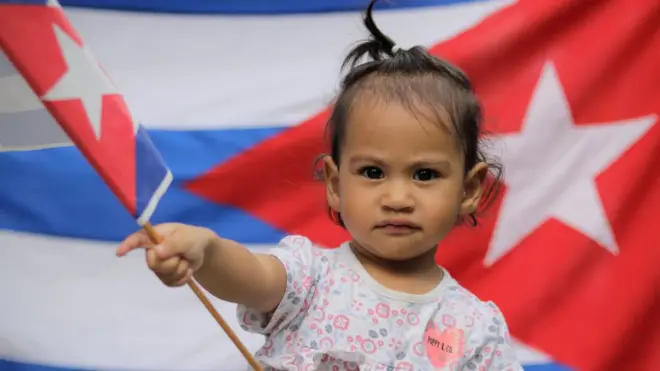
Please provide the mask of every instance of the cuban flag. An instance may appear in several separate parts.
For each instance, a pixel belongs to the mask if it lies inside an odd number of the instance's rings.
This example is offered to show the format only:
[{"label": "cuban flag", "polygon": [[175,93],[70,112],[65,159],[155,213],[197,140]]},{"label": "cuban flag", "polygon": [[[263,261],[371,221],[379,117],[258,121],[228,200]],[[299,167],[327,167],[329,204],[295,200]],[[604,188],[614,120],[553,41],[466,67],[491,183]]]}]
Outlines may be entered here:
[{"label": "cuban flag", "polygon": [[[140,225],[147,223],[172,180],[172,176],[145,130],[131,115],[123,98],[72,26],[57,1],[23,4],[11,2],[0,4],[0,70],[7,71],[0,84],[2,102],[0,106],[0,151],[31,150],[66,146],[74,143]],[[7,167],[4,176],[12,176]],[[69,197],[76,197],[74,191]],[[59,197],[67,197],[66,192]]]},{"label": "cuban flag", "polygon": [[[660,198],[660,175],[656,163],[660,155],[660,2],[648,0],[400,0],[381,3],[374,14],[380,27],[404,48],[420,44],[463,68],[472,78],[485,107],[485,119],[491,153],[505,162],[503,192],[484,217],[478,229],[458,228],[440,245],[437,258],[458,280],[484,300],[495,300],[506,316],[526,370],[655,371],[660,363],[660,234],[656,233]],[[72,0],[61,2],[79,38],[61,23],[57,32],[51,18],[49,49],[32,52],[52,52],[64,42],[91,49],[114,85],[101,88],[103,116],[117,97],[110,90],[121,91],[175,177],[150,219],[153,223],[176,221],[207,226],[258,251],[271,246],[286,234],[300,233],[329,248],[348,237],[326,218],[323,186],[311,178],[314,159],[323,149],[323,132],[328,106],[337,90],[339,67],[348,48],[366,35],[359,16],[367,0],[207,1]],[[247,363],[190,290],[165,288],[146,267],[141,253],[117,260],[113,254],[119,240],[136,229],[135,219],[78,150],[67,146],[0,154],[0,371],[115,370],[244,370]],[[5,90],[22,76],[6,62],[0,68],[0,134],[11,124],[33,125],[42,136],[57,137],[46,132],[48,116],[35,101],[24,107],[6,102],[27,90]],[[44,106],[64,105],[84,118],[90,138],[94,139],[99,103],[34,88]],[[215,306],[253,352],[263,344],[263,337],[242,332],[235,319],[235,305],[213,300]],[[4,4],[0,6],[0,31],[13,25]],[[34,14],[46,14],[51,3],[34,1]],[[61,74],[68,62],[64,55],[49,67]],[[105,135],[102,115],[101,142]]]}]

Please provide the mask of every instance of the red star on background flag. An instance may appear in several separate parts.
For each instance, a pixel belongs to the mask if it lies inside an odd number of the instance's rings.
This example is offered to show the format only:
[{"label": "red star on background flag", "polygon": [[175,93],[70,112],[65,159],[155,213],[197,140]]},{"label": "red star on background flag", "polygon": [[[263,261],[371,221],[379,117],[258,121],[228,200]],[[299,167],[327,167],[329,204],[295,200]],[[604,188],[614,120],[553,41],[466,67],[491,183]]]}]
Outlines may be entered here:
[{"label": "red star on background flag", "polygon": [[[660,347],[659,286],[660,236],[650,232],[657,228],[655,212],[660,206],[660,176],[654,171],[660,152],[660,125],[656,124],[660,109],[657,63],[660,59],[659,2],[636,0],[564,1],[522,1],[497,13],[457,37],[431,48],[431,52],[457,64],[471,76],[485,108],[487,130],[511,173],[497,202],[483,215],[478,229],[458,228],[440,246],[437,259],[481,298],[494,300],[507,315],[513,336],[552,355],[556,360],[584,371],[617,369],[650,370],[660,364]],[[213,202],[235,206],[288,233],[304,234],[323,246],[334,246],[348,238],[346,232],[333,225],[327,217],[323,184],[312,180],[313,161],[324,149],[323,137],[327,111],[254,147],[186,185],[190,191]]]}]

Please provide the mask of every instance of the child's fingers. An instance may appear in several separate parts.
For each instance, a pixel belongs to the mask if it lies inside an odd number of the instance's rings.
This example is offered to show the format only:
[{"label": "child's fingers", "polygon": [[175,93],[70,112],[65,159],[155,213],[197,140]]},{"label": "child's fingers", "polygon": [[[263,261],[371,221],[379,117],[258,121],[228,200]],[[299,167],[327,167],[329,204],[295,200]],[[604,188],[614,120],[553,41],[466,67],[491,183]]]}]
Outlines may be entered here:
[{"label": "child's fingers", "polygon": [[160,275],[165,276],[173,275],[176,271],[178,266],[181,261],[181,257],[173,257],[165,259],[161,259],[152,248],[146,250],[146,257],[147,263],[150,269],[154,272]]},{"label": "child's fingers", "polygon": [[157,255],[153,249],[147,249],[147,263],[152,270],[166,285],[173,286],[179,286],[186,282],[185,279],[191,269],[188,261],[179,257],[174,257],[162,260]]},{"label": "child's fingers", "polygon": [[175,283],[170,284],[170,286],[174,286],[176,287],[181,286],[187,283],[193,276],[193,271],[192,269],[188,269],[183,277],[177,281],[173,282]]},{"label": "child's fingers", "polygon": [[192,274],[192,270],[189,266],[188,262],[184,260],[181,260],[176,270],[173,274],[166,276],[160,276],[161,280],[166,284],[170,286],[180,286],[186,283]]},{"label": "child's fingers", "polygon": [[[123,256],[133,250],[140,248],[152,247],[154,244],[149,237],[145,230],[141,229],[127,237],[119,246],[116,252],[117,256]],[[167,223],[155,226],[154,229],[156,233],[164,237],[167,237],[173,234],[178,229],[178,224],[174,223]]]},{"label": "child's fingers", "polygon": [[165,259],[177,256],[186,256],[195,244],[196,235],[194,233],[190,233],[192,229],[185,230],[177,229],[170,232],[166,240],[154,247],[154,248],[160,259]]},{"label": "child's fingers", "polygon": [[120,245],[116,251],[116,255],[121,257],[125,255],[131,251],[140,248],[144,248],[153,245],[153,244],[144,230],[141,230],[132,234],[122,241]]}]

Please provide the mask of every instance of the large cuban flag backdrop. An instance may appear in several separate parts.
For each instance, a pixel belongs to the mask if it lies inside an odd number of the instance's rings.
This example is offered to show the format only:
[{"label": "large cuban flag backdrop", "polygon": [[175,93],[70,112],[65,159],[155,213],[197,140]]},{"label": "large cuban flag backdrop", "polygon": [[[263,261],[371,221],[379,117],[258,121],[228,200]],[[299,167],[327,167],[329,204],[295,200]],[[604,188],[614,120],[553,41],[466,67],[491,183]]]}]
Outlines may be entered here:
[{"label": "large cuban flag backdrop", "polygon": [[[506,164],[505,190],[476,230],[457,229],[439,250],[438,258],[460,281],[484,299],[494,299],[505,312],[526,370],[653,371],[660,363],[660,236],[657,232],[660,203],[660,124],[660,2],[653,0],[399,0],[383,3],[376,15],[379,25],[405,48],[421,43],[469,72],[484,103],[492,149]],[[71,21],[148,131],[176,179],[162,200],[152,222],[177,221],[208,226],[257,250],[270,246],[287,233],[302,233],[325,246],[334,246],[347,236],[326,219],[322,187],[311,179],[312,160],[321,150],[326,109],[337,87],[339,64],[350,45],[364,36],[359,14],[367,0],[207,1],[74,0],[61,2]],[[167,289],[148,271],[140,253],[118,260],[113,253],[118,241],[136,228],[135,222],[74,147],[0,153],[0,371],[111,370],[242,370],[247,364],[189,289]],[[39,126],[40,108],[11,106],[0,94],[0,122]],[[213,302],[252,351],[264,340],[237,327],[233,304]],[[0,65],[0,93],[5,94],[22,81],[3,55]],[[26,1],[46,7],[48,1]]]}]

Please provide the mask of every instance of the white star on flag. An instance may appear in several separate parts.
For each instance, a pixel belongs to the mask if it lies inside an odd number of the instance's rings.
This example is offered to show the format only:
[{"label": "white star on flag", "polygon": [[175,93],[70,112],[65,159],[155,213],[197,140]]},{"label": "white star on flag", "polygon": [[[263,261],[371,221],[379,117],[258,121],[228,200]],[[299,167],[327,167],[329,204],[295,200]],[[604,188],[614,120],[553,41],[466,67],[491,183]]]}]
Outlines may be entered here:
[{"label": "white star on flag", "polygon": [[120,94],[107,77],[89,50],[85,47],[80,46],[65,32],[58,26],[54,24],[53,29],[68,69],[60,78],[40,99],[47,101],[78,99],[81,101],[97,139],[100,139],[103,102],[103,95]]},{"label": "white star on flag", "polygon": [[607,123],[598,123],[576,126],[566,97],[553,64],[548,62],[544,67],[530,102],[520,133],[492,136],[495,153],[504,163],[507,188],[484,262],[486,266],[492,265],[511,250],[523,239],[549,219],[554,218],[579,231],[595,241],[612,254],[618,254],[619,248],[600,198],[595,179],[650,129],[657,119],[654,115]]}]

